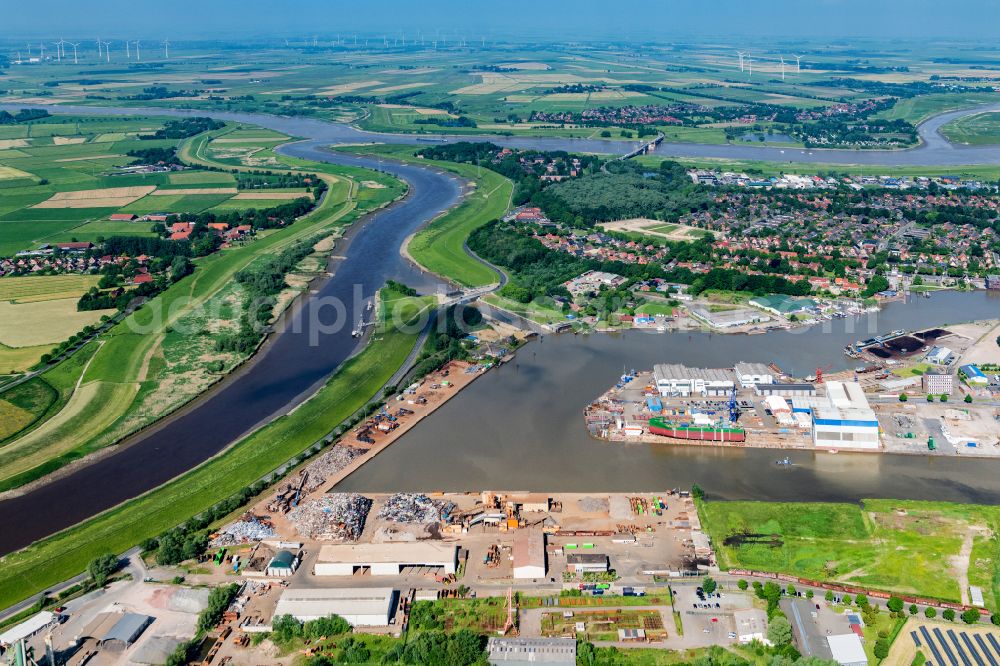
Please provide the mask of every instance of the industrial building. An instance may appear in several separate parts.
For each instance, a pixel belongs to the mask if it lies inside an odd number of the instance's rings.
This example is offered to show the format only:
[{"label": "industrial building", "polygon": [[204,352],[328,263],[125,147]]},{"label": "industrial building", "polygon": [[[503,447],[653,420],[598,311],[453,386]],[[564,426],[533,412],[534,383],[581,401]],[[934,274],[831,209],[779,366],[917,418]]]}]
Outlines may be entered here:
[{"label": "industrial building", "polygon": [[769,384],[759,384],[755,385],[755,392],[760,396],[765,396],[774,395],[786,397],[803,396],[816,396],[816,386],[810,383],[771,383]]},{"label": "industrial building", "polygon": [[817,448],[875,450],[880,448],[879,423],[859,383],[830,381],[826,383],[827,397],[826,403],[819,401],[812,410],[813,423],[812,428],[813,443]]},{"label": "industrial building", "polygon": [[734,375],[731,371],[719,369],[690,368],[682,364],[656,364],[653,373],[657,389],[662,396],[689,396],[697,394],[703,396],[727,396],[735,387]]},{"label": "industrial building", "polygon": [[572,553],[567,556],[567,570],[577,573],[602,573],[609,571],[609,559],[607,555],[594,553]]},{"label": "industrial building", "polygon": [[577,643],[574,638],[520,638],[490,637],[487,646],[487,654],[488,662],[492,665],[519,666],[528,666],[534,664],[565,664],[572,665],[576,664]]},{"label": "industrial building", "polygon": [[931,363],[938,365],[947,365],[953,360],[954,356],[953,350],[947,347],[941,346],[935,346],[926,354],[926,360]]},{"label": "industrial building", "polygon": [[336,589],[285,589],[277,603],[274,616],[290,615],[303,622],[309,621],[338,614],[353,626],[375,627],[388,626],[392,619],[397,597],[396,591],[391,588],[340,588]]},{"label": "industrial building", "polygon": [[514,533],[513,556],[513,575],[515,579],[539,579],[545,577],[546,567],[545,535],[542,531],[534,529],[520,529]]},{"label": "industrial building", "polygon": [[749,363],[741,362],[735,364],[734,368],[737,380],[743,388],[752,388],[760,385],[773,384],[775,380],[774,372],[766,365],[762,363]]},{"label": "industrial building", "polygon": [[32,636],[46,627],[55,624],[57,619],[56,615],[49,611],[40,611],[26,620],[8,629],[0,634],[0,646],[7,645],[12,645],[21,640]]},{"label": "industrial building", "polygon": [[770,643],[766,636],[767,632],[767,617],[766,612],[760,609],[748,609],[746,610],[739,610],[734,612],[734,620],[737,637],[740,643],[746,644],[756,641],[766,644]]},{"label": "industrial building", "polygon": [[152,622],[156,619],[150,616],[132,613],[124,613],[99,641],[100,647],[113,651],[123,652],[135,642]]},{"label": "industrial building", "polygon": [[695,305],[688,308],[689,314],[694,318],[706,324],[711,327],[723,329],[771,321],[771,317],[753,308],[735,307],[729,310],[713,311],[706,307]]},{"label": "industrial building", "polygon": [[374,544],[330,544],[322,546],[314,567],[314,574],[318,576],[350,576],[360,571],[368,570],[371,575],[399,576],[409,567],[441,568],[446,575],[457,572],[457,546],[453,544],[429,541]]},{"label": "industrial building", "polygon": [[868,660],[861,639],[854,633],[830,636],[827,639],[833,660],[838,662],[842,666],[868,666]]},{"label": "industrial building", "polygon": [[287,577],[293,575],[299,564],[299,558],[287,550],[279,550],[266,566],[266,575],[274,577]]},{"label": "industrial building", "polygon": [[938,372],[927,372],[921,376],[921,382],[922,390],[926,393],[951,395],[954,389],[954,381],[953,377],[950,373]]},{"label": "industrial building", "polygon": [[530,494],[512,496],[508,502],[520,508],[520,511],[525,513],[540,512],[548,512],[550,507],[550,497],[542,493],[528,493]]},{"label": "industrial building", "polygon": [[756,297],[750,300],[749,304],[762,309],[776,315],[784,316],[788,316],[808,311],[817,307],[817,303],[813,300],[808,298],[796,298],[782,294],[774,294],[769,296]]},{"label": "industrial building", "polygon": [[960,372],[964,377],[967,384],[971,386],[984,386],[989,384],[989,379],[981,370],[978,366],[971,364],[966,364],[959,368]]}]

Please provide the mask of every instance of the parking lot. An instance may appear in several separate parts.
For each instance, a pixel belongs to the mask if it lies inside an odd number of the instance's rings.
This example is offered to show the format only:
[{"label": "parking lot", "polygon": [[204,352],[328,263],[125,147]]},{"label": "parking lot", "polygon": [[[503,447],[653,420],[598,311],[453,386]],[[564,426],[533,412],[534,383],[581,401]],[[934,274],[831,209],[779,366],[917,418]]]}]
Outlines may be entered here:
[{"label": "parking lot", "polygon": [[674,607],[680,614],[685,636],[691,647],[696,647],[720,644],[731,644],[737,642],[733,612],[754,607],[753,599],[743,592],[720,591],[710,594],[698,595],[698,585],[680,585],[672,587],[674,594]]}]

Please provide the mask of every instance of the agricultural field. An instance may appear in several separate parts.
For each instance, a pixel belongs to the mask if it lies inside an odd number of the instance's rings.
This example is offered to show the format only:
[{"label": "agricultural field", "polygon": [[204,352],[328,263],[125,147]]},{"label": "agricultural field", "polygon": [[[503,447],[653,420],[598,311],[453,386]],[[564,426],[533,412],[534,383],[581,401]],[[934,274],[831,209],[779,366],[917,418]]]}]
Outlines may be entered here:
[{"label": "agricultural field", "polygon": [[787,573],[816,580],[846,583],[897,593],[921,595],[956,602],[968,599],[968,585],[982,586],[988,607],[995,608],[1000,598],[1000,511],[996,507],[913,501],[865,500],[861,505],[809,503],[797,504],[753,502],[706,502],[700,509],[716,547],[720,566]]},{"label": "agricultural field", "polygon": [[79,297],[98,282],[98,276],[72,275],[53,275],[48,276],[0,277],[0,373],[21,372],[35,365],[51,347],[77,333],[86,326],[98,323],[102,317],[111,315],[114,311],[102,310],[78,312],[75,306]]},{"label": "agricultural field", "polygon": [[[893,96],[901,101],[876,117],[916,122],[941,111],[995,100],[996,58],[980,49],[947,43],[872,42],[865,49],[866,66],[859,66],[856,52],[847,47],[805,42],[792,46],[803,58],[799,68],[787,53],[785,76],[775,47],[754,58],[754,77],[741,70],[734,48],[716,43],[645,44],[640,52],[621,44],[566,44],[554,49],[508,42],[455,44],[402,43],[390,38],[385,44],[378,40],[334,44],[328,40],[291,40],[285,46],[256,49],[252,67],[223,47],[176,45],[177,57],[157,62],[155,68],[121,70],[121,63],[95,61],[92,54],[83,54],[80,66],[65,61],[8,69],[1,101],[102,105],[182,106],[187,108],[276,113],[355,122],[365,130],[399,132],[621,138],[618,126],[606,137],[600,128],[562,119],[540,120],[532,114],[580,113],[594,108],[687,104],[713,109],[744,104],[762,104],[806,110]],[[270,163],[275,136],[262,132],[229,137],[212,149],[225,163]],[[664,132],[669,140],[720,143],[735,139],[718,124],[648,123],[650,128]],[[109,127],[86,143],[107,147],[103,154],[112,156],[117,143],[129,140],[129,129]],[[24,133],[0,128],[0,157],[23,150]],[[737,120],[736,124],[764,132],[775,122],[768,119]],[[50,145],[77,141],[77,137],[51,138]],[[30,139],[51,137],[40,127]]]},{"label": "agricultural field", "polygon": [[[0,151],[0,258],[24,250],[35,250],[43,244],[76,241],[94,242],[116,235],[153,236],[152,223],[142,218],[152,214],[190,213],[269,208],[309,194],[300,189],[240,192],[232,173],[200,170],[147,173],[126,173],[120,169],[137,159],[126,154],[130,151],[179,146],[180,140],[140,140],[136,137],[162,128],[165,120],[150,118],[104,118],[53,116],[21,125],[0,127],[0,134],[24,134],[18,138],[0,139],[18,147]],[[269,166],[280,165],[270,149],[289,140],[283,135],[239,124],[224,129],[227,150],[269,151]],[[110,215],[127,212],[138,216],[135,221],[110,221]],[[215,162],[217,166],[244,166],[244,160],[232,159]],[[261,160],[246,160],[246,165],[262,166]]]}]

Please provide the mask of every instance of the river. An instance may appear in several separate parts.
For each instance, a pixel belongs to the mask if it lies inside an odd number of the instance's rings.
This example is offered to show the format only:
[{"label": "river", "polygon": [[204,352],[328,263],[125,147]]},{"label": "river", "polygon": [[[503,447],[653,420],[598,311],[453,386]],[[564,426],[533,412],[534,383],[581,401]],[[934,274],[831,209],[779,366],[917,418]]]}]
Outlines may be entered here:
[{"label": "river", "polygon": [[[518,487],[587,489],[592,484],[661,488],[700,479],[716,492],[745,484],[743,455],[772,472],[760,454],[679,450],[636,456],[631,449],[563,438],[581,423],[568,418],[604,389],[622,363],[644,368],[667,358],[667,344],[677,345],[673,352],[694,365],[700,359],[721,361],[723,352],[752,361],[756,355],[781,361],[785,334],[763,336],[698,338],[623,336],[561,337],[547,343],[545,354],[529,348],[516,365],[486,376],[393,448],[346,482],[351,488],[449,488]],[[19,496],[0,501],[0,555],[15,550],[143,493],[196,466],[260,424],[286,412],[312,392],[358,347],[348,325],[309,344],[318,327],[329,324],[336,313],[326,309],[315,322],[303,307],[289,314],[290,326],[274,334],[255,360],[211,389],[204,397],[147,431],[133,437],[113,453]],[[53,112],[104,115],[202,116],[251,123],[306,140],[281,147],[281,153],[310,160],[381,168],[406,181],[411,189],[404,201],[355,226],[336,250],[347,258],[333,263],[334,275],[321,286],[317,297],[335,297],[348,306],[344,318],[351,323],[360,315],[355,308],[392,277],[428,289],[435,282],[403,261],[398,250],[408,235],[457,201],[461,190],[456,179],[425,168],[326,152],[320,147],[333,143],[367,141],[414,142],[414,136],[366,133],[349,126],[317,120],[253,114],[159,109],[18,105],[0,104],[0,109],[45,108]],[[911,151],[816,151],[798,161],[904,164],[1000,163],[1000,149],[962,149],[930,142]],[[504,145],[577,151],[625,152],[635,144],[594,140],[488,137]],[[774,148],[673,144],[659,148],[659,155],[688,150],[690,156],[772,159]],[[872,494],[862,480],[876,465],[868,458],[857,466],[858,483],[850,481],[853,472],[835,475],[845,492]],[[800,499],[822,499],[821,485],[804,482],[788,493]],[[973,475],[993,466],[935,459],[926,463],[935,467],[958,465]],[[743,487],[745,496],[776,497],[773,483],[761,477],[758,488]],[[527,403],[520,394],[499,401],[504,389],[548,386],[531,393],[539,402]],[[813,358],[819,352],[813,335],[802,334],[802,350]],[[942,485],[939,497],[976,499],[973,490],[945,492]],[[918,484],[902,484],[891,489],[910,496]],[[946,323],[956,317],[939,318],[933,306],[925,315]],[[805,473],[805,464],[788,472],[786,479]],[[919,465],[917,458],[897,463],[901,467]],[[821,353],[836,354],[846,340]],[[843,465],[853,458],[843,455],[832,464]],[[961,481],[950,481],[947,487],[959,489]],[[997,488],[996,479],[982,487]]]},{"label": "river", "polygon": [[787,468],[774,465],[779,451],[762,449],[727,449],[690,446],[610,443],[589,437],[584,427],[582,409],[615,382],[624,368],[648,369],[657,363],[684,363],[692,366],[723,367],[742,361],[777,363],[784,371],[801,376],[811,374],[817,366],[844,369],[854,365],[841,351],[848,342],[898,328],[912,329],[1000,315],[1000,295],[981,292],[941,293],[907,303],[892,303],[878,314],[829,322],[817,327],[750,336],[683,332],[663,334],[634,331],[625,333],[551,336],[520,349],[515,360],[486,374],[337,486],[337,490],[367,492],[504,489],[577,492],[660,490],[700,483],[712,497],[728,499],[843,501],[869,497],[911,498],[1000,503],[1000,460],[881,454],[786,452],[795,465]]},{"label": "river", "polygon": [[[350,334],[366,303],[388,279],[398,280],[431,293],[438,281],[412,267],[398,252],[406,236],[458,201],[462,187],[457,179],[425,168],[385,162],[380,168],[408,182],[410,190],[404,200],[354,225],[334,251],[347,258],[330,262],[335,275],[319,286],[318,294],[295,307],[255,359],[208,391],[205,396],[146,431],[131,438],[113,454],[73,470],[22,495],[0,501],[4,529],[0,530],[0,553],[8,553],[149,490],[194,467],[260,425],[286,412],[318,389],[330,374],[360,346]],[[285,146],[281,152],[315,161],[371,166],[371,160],[320,150],[318,142],[302,142]],[[321,299],[335,299],[346,307],[342,314],[332,307],[311,307]],[[347,324],[336,327],[338,317]]]},{"label": "river", "polygon": [[[900,150],[866,150],[785,148],[741,143],[736,144],[660,143],[654,154],[663,157],[709,158],[782,162],[884,166],[1000,165],[1000,150],[991,146],[963,146],[952,144],[939,132],[942,126],[963,116],[1000,110],[1000,103],[941,113],[923,121],[917,128],[921,143],[917,147]],[[46,109],[51,112],[96,115],[205,116],[224,120],[251,123],[295,136],[331,143],[379,142],[397,144],[429,144],[459,141],[490,141],[507,147],[612,154],[625,154],[641,144],[637,142],[541,137],[412,135],[363,131],[350,125],[314,119],[272,116],[264,114],[156,108],[18,104],[1,103],[0,109],[17,110],[24,108]]]}]

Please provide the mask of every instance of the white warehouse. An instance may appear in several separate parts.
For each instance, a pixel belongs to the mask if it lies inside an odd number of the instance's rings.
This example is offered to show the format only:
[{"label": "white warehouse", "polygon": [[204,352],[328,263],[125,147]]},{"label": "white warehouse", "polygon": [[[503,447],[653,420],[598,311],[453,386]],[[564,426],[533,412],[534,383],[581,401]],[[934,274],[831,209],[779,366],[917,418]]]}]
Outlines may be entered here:
[{"label": "white warehouse", "polygon": [[396,594],[392,588],[340,588],[336,589],[284,589],[275,609],[274,616],[291,615],[300,621],[305,622],[338,614],[353,626],[374,627],[388,626],[392,618],[395,604]]},{"label": "white warehouse", "polygon": [[735,387],[734,373],[728,370],[718,369],[690,368],[682,364],[655,364],[653,372],[654,378],[658,392],[663,396],[690,396],[695,394],[703,396],[727,396]]},{"label": "white warehouse", "polygon": [[824,404],[817,404],[812,408],[813,424],[812,432],[814,446],[818,448],[836,449],[875,450],[880,449],[879,422],[859,384],[852,382],[843,382],[831,381],[826,383],[827,399]]},{"label": "white warehouse", "polygon": [[457,545],[440,542],[423,541],[374,544],[334,544],[322,546],[314,567],[314,574],[318,576],[349,576],[366,569],[373,575],[398,576],[408,567],[420,567],[441,568],[445,574],[455,573],[457,569]]},{"label": "white warehouse", "polygon": [[738,380],[742,388],[751,388],[761,385],[774,383],[775,378],[774,373],[768,366],[762,363],[754,363],[740,362],[735,364],[734,369]]}]

